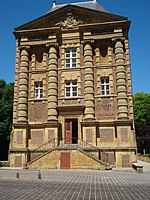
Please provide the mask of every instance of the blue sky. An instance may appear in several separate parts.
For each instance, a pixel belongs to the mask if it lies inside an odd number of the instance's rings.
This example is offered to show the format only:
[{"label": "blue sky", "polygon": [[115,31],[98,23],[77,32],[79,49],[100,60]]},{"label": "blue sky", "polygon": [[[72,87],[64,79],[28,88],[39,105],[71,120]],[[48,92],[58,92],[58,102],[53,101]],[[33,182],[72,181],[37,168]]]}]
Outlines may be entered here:
[{"label": "blue sky", "polygon": [[[127,17],[131,20],[131,27],[129,33],[130,51],[131,63],[132,77],[133,89],[133,93],[140,92],[150,92],[150,0],[97,0],[103,7],[111,13]],[[47,12],[51,8],[52,4],[52,0],[24,0],[26,1],[18,0],[6,0],[1,2],[0,7],[0,63],[0,79],[5,79],[7,83],[14,81],[15,55],[15,39],[12,33],[15,27],[19,26],[41,16]],[[85,0],[57,0],[56,3],[58,4],[62,3],[75,2],[80,2]]]}]

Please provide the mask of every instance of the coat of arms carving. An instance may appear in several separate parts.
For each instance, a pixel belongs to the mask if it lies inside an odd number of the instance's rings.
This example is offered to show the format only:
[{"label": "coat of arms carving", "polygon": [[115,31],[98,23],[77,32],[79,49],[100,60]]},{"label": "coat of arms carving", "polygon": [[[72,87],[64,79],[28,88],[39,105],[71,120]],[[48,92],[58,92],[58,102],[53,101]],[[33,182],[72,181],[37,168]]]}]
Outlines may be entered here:
[{"label": "coat of arms carving", "polygon": [[78,25],[84,22],[81,21],[76,19],[72,16],[72,13],[68,13],[67,16],[66,20],[62,21],[59,22],[54,25],[57,26],[58,26],[62,28],[63,29],[69,29],[67,30],[78,28]]}]

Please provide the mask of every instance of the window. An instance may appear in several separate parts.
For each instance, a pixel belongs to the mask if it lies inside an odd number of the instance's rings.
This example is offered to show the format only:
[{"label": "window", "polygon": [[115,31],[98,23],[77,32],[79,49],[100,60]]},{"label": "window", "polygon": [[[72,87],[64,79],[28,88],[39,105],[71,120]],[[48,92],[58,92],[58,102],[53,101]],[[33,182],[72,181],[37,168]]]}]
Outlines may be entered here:
[{"label": "window", "polygon": [[104,95],[109,95],[110,94],[109,87],[109,78],[108,77],[106,78],[101,78],[101,94]]},{"label": "window", "polygon": [[66,81],[65,86],[65,96],[68,97],[76,97],[78,95],[77,86],[77,81]]},{"label": "window", "polygon": [[76,49],[66,49],[65,54],[66,68],[71,68],[76,67]]},{"label": "window", "polygon": [[38,99],[43,98],[43,83],[41,82],[35,82],[35,98]]}]

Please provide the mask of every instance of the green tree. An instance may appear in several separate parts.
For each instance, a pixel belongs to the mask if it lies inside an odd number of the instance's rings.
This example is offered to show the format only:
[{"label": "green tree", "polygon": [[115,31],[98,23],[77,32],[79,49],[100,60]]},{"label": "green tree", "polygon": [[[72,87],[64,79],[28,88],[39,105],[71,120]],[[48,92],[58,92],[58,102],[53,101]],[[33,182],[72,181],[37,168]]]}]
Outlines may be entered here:
[{"label": "green tree", "polygon": [[6,159],[4,158],[7,157],[8,146],[9,144],[10,135],[12,127],[13,109],[13,98],[14,88],[13,83],[11,83],[7,84],[3,79],[1,80],[0,81],[0,160]]},{"label": "green tree", "polygon": [[142,122],[148,124],[150,124],[150,93],[136,93],[134,96],[134,116],[135,122]]},{"label": "green tree", "polygon": [[147,154],[148,153],[150,152],[150,93],[136,93],[134,96],[134,114],[135,124],[136,136],[138,149],[140,153],[143,153],[145,150]]}]

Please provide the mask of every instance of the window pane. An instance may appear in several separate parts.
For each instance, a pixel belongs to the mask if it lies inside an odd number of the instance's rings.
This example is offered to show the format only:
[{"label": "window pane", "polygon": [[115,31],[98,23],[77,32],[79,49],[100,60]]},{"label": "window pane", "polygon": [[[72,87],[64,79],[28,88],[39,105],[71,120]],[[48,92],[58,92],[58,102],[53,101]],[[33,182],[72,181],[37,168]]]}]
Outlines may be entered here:
[{"label": "window pane", "polygon": [[101,89],[104,90],[104,86],[102,84]]},{"label": "window pane", "polygon": [[69,58],[70,56],[70,54],[68,53],[66,53],[66,57]]},{"label": "window pane", "polygon": [[66,90],[66,92],[70,92],[70,87],[67,87]]},{"label": "window pane", "polygon": [[72,59],[72,67],[76,67],[76,59]]},{"label": "window pane", "polygon": [[109,85],[106,85],[106,89],[109,90]]},{"label": "window pane", "polygon": [[66,81],[66,84],[67,86],[71,84],[70,83],[69,81]]},{"label": "window pane", "polygon": [[70,68],[70,64],[66,64],[66,68]]},{"label": "window pane", "polygon": [[70,96],[70,92],[67,92],[66,95],[66,97]]},{"label": "window pane", "polygon": [[70,49],[66,49],[66,53],[69,53],[70,55]]},{"label": "window pane", "polygon": [[107,91],[106,94],[109,95],[109,91]]},{"label": "window pane", "polygon": [[77,92],[73,92],[73,96],[77,96]]},{"label": "window pane", "polygon": [[38,88],[38,83],[35,83],[35,87]]},{"label": "window pane", "polygon": [[77,88],[75,87],[73,87],[73,91],[77,91]]},{"label": "window pane", "polygon": [[44,84],[40,83],[40,87],[43,87],[43,85]]},{"label": "window pane", "polygon": [[101,79],[101,84],[104,84],[104,79]]},{"label": "window pane", "polygon": [[73,81],[72,84],[73,85],[77,85],[77,81]]},{"label": "window pane", "polygon": [[76,53],[72,53],[72,57],[76,58],[74,57],[76,57]]},{"label": "window pane", "polygon": [[38,93],[38,89],[35,89],[35,93],[39,94]]},{"label": "window pane", "polygon": [[102,95],[105,95],[105,93],[106,92],[102,91]]},{"label": "window pane", "polygon": [[109,83],[109,78],[106,78],[106,83]]}]

